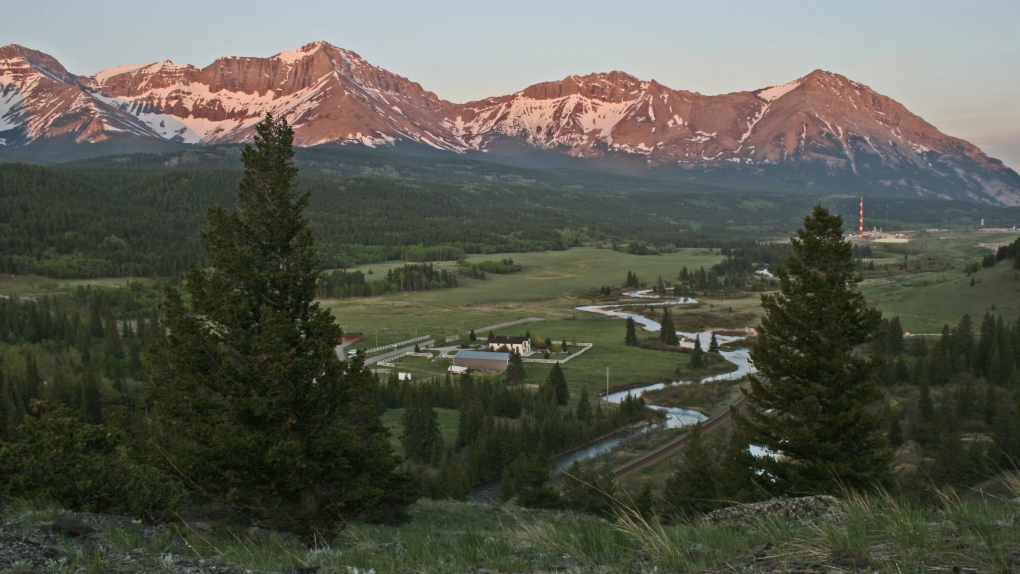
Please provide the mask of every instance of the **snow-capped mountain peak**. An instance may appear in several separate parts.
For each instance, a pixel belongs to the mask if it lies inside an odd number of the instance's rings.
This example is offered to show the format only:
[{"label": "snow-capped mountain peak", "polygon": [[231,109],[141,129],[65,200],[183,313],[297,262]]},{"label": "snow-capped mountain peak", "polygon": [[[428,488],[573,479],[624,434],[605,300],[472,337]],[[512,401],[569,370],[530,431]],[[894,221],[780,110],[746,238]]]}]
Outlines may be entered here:
[{"label": "snow-capped mountain peak", "polygon": [[367,62],[356,53],[319,41],[266,58],[228,56],[202,68],[167,61],[116,66],[90,76],[75,76],[49,55],[14,44],[0,48],[0,145],[15,146],[97,142],[120,136],[150,138],[197,145],[248,141],[266,111],[285,118],[294,126],[297,145],[335,143],[377,146],[409,141],[445,150],[497,153],[523,145],[593,159],[613,157],[655,168],[817,171],[895,192],[1020,206],[1020,176],[967,142],[945,135],[898,103],[840,75],[818,69],[793,81],[750,91],[711,96],[672,88],[619,71],[569,76],[561,80],[534,84],[515,93],[457,105],[443,100],[416,83]]}]

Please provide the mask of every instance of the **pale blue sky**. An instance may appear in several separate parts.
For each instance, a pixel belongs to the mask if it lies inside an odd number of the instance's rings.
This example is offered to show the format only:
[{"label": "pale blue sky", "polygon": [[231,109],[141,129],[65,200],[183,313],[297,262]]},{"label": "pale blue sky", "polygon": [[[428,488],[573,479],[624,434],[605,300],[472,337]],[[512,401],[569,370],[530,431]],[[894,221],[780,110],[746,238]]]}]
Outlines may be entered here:
[{"label": "pale blue sky", "polygon": [[320,39],[356,52],[372,63],[409,78],[447,100],[459,102],[512,93],[534,83],[593,72],[619,70],[675,88],[713,94],[753,89],[786,82],[818,68],[843,74],[897,100],[948,134],[966,139],[1020,171],[1020,0],[840,1],[814,0],[768,1],[594,0],[586,2],[559,0],[500,2],[373,0],[218,1],[0,0],[0,44],[17,43],[51,54],[75,74],[90,74],[122,63],[146,63],[167,59],[203,67],[222,55],[267,56]]}]

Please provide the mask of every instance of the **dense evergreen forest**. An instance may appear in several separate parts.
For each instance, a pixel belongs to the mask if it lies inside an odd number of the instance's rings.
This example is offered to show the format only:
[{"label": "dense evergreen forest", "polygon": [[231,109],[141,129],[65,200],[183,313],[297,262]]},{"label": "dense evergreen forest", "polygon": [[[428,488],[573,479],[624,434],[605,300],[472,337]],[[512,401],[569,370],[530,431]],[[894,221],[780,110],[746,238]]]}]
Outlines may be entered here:
[{"label": "dense evergreen forest", "polygon": [[[380,401],[388,409],[404,408],[402,444],[406,460],[418,466],[425,493],[436,498],[463,498],[467,493],[465,486],[507,477],[527,467],[529,474],[540,478],[509,480],[503,487],[502,495],[506,498],[533,488],[541,488],[549,475],[546,469],[551,457],[582,445],[631,423],[654,416],[645,410],[642,399],[628,397],[620,406],[604,406],[602,401],[590,398],[585,390],[574,407],[565,407],[556,392],[558,378],[565,375],[555,368],[550,377],[535,390],[521,386],[507,386],[502,377],[476,377],[462,375],[456,379],[449,376],[417,382],[400,381],[394,372],[380,387]],[[439,435],[437,408],[458,410],[457,438],[452,448],[445,448]]]},{"label": "dense evergreen forest", "polygon": [[[137,447],[148,435],[150,365],[145,350],[167,334],[158,319],[156,285],[137,281],[124,290],[81,288],[67,296],[0,299],[0,442],[44,449],[25,437],[33,431],[113,433],[102,457],[93,452],[82,452],[88,460],[47,460],[32,472],[16,464],[5,466],[22,478],[6,485],[8,495],[28,494],[50,481],[45,474],[56,469],[81,469],[83,464],[111,465],[118,448]],[[566,407],[564,374],[559,369],[536,389],[523,386],[508,387],[500,377],[445,377],[416,382],[398,380],[395,372],[387,380],[376,380],[378,409],[406,409],[403,448],[407,462],[418,467],[421,493],[436,498],[464,498],[470,485],[509,476],[503,495],[549,496],[551,491],[544,486],[549,458],[636,421],[653,416],[636,397],[618,406],[606,405],[583,391],[575,406]],[[65,477],[67,483],[51,493],[54,498],[81,509],[141,512],[153,517],[172,503],[181,490],[167,477],[154,477],[153,488],[167,487],[170,498],[154,498],[149,506],[125,496],[133,475],[126,469],[120,474],[108,473],[99,478],[105,491],[101,498],[82,498],[78,489],[91,485],[89,476]],[[447,449],[437,437],[436,408],[458,410],[459,420],[456,443]],[[156,462],[136,452],[134,470],[152,474],[154,468],[137,466],[141,461]]]},{"label": "dense evergreen forest", "polygon": [[[622,242],[647,254],[679,247],[749,248],[763,237],[785,237],[796,224],[795,214],[805,212],[818,198],[808,196],[692,191],[687,192],[578,190],[499,183],[444,181],[412,181],[394,178],[340,177],[312,172],[299,177],[300,189],[313,192],[308,211],[321,261],[328,267],[341,268],[356,264],[396,260],[416,262],[456,260],[467,254],[563,249],[574,245]],[[67,278],[112,276],[165,277],[181,274],[191,262],[205,261],[198,237],[208,206],[218,203],[230,208],[241,172],[232,168],[63,166],[54,168],[0,163],[0,272]],[[1016,208],[989,210],[970,204],[921,200],[876,198],[868,201],[875,225],[896,226],[969,225],[984,217],[989,225],[1017,220]],[[822,198],[837,211],[856,212],[855,197]]]}]

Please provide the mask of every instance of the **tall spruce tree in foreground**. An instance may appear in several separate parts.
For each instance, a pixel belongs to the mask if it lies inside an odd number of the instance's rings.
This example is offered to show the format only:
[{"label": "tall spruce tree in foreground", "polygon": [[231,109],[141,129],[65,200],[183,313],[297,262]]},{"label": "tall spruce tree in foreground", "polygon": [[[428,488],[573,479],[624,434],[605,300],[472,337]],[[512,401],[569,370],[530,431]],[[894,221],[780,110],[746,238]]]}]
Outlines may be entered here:
[{"label": "tall spruce tree in foreground", "polygon": [[167,289],[162,311],[168,335],[152,348],[153,394],[159,425],[156,442],[169,468],[180,474],[198,496],[232,506],[237,512],[266,524],[304,530],[328,530],[339,526],[350,516],[368,514],[380,519],[399,517],[410,498],[407,477],[394,473],[397,463],[376,406],[377,391],[374,379],[359,358],[341,364],[333,349],[342,332],[329,312],[313,302],[319,270],[309,225],[303,214],[310,195],[297,193],[291,127],[269,115],[256,127],[255,147],[245,146],[242,157],[245,168],[233,214],[219,206],[210,207],[202,240],[209,257],[210,269],[190,268],[187,285],[191,304],[174,288]]},{"label": "tall spruce tree in foreground", "polygon": [[877,418],[867,408],[881,396],[875,384],[869,381],[869,362],[855,354],[854,348],[868,341],[880,323],[880,312],[869,307],[856,289],[861,277],[856,273],[850,244],[842,238],[842,218],[817,205],[792,242],[794,254],[779,271],[780,292],[761,296],[764,313],[757,343],[750,356],[760,373],[752,377],[748,392],[749,408],[745,415],[735,411],[733,416],[750,441],[783,456],[756,458],[762,488],[780,494],[823,492],[833,493],[843,488],[866,488],[888,483],[890,455]]}]

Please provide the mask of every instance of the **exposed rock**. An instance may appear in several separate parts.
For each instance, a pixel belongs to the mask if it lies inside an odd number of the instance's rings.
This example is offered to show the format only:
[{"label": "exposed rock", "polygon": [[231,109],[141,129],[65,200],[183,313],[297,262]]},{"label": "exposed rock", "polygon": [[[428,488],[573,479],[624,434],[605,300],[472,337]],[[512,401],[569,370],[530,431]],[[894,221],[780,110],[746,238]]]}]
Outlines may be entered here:
[{"label": "exposed rock", "polygon": [[82,537],[90,535],[96,532],[95,529],[83,521],[67,515],[62,515],[49,526],[51,530],[77,537]]},{"label": "exposed rock", "polygon": [[841,512],[841,504],[836,498],[826,495],[775,499],[761,502],[739,505],[714,511],[706,515],[703,520],[710,523],[733,522],[742,522],[758,518],[770,516],[791,519],[810,519],[834,515]]}]

